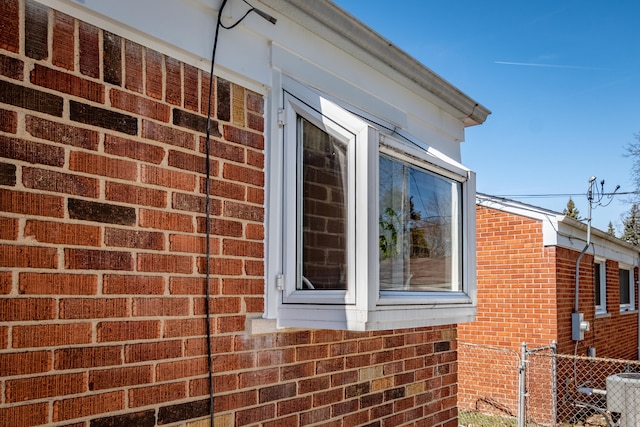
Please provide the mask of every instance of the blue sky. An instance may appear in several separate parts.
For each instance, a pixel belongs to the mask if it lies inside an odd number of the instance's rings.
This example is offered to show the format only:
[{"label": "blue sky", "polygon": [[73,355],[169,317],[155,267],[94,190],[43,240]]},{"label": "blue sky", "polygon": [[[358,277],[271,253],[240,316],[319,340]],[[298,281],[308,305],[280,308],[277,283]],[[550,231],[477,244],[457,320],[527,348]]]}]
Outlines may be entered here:
[{"label": "blue sky", "polygon": [[[477,172],[477,191],[494,195],[520,195],[563,194],[554,198],[512,198],[527,203],[559,211],[565,207],[570,193],[582,216],[588,215],[586,191],[591,175],[605,181],[605,191],[611,191],[620,184],[620,192],[634,191],[630,178],[631,159],[624,157],[625,147],[640,131],[640,3],[633,0],[538,0],[534,1],[494,0],[488,2],[436,0],[335,0],[336,3],[481,104],[493,111],[483,125],[467,129],[462,149],[463,163]],[[620,232],[621,216],[629,210],[628,196],[616,196],[610,206],[593,209],[592,225],[605,231],[610,220]]]}]

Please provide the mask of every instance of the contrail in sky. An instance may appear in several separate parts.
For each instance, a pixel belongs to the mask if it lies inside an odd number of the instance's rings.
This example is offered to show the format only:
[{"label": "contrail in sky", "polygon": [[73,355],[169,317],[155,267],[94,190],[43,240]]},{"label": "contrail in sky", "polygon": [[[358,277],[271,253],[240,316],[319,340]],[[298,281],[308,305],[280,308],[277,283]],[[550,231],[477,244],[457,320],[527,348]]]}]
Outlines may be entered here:
[{"label": "contrail in sky", "polygon": [[570,69],[596,70],[605,70],[607,69],[601,68],[578,66],[562,65],[548,64],[530,63],[514,62],[498,61],[494,61],[494,63],[504,65],[526,66],[531,67],[557,68]]}]

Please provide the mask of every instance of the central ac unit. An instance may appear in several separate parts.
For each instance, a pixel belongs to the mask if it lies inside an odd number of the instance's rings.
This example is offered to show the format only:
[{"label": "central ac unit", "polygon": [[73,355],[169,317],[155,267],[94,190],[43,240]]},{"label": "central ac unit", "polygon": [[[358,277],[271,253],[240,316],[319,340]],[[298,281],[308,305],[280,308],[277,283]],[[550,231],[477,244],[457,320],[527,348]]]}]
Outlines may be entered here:
[{"label": "central ac unit", "polygon": [[607,409],[612,412],[620,413],[620,427],[635,427],[640,426],[640,373],[621,373],[607,377],[606,381],[607,395]]}]

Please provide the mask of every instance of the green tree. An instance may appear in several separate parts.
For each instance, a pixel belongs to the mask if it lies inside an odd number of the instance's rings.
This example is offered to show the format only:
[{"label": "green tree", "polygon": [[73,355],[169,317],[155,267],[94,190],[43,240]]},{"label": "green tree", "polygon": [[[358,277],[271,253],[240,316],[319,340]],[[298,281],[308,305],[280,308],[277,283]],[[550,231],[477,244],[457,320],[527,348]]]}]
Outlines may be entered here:
[{"label": "green tree", "polygon": [[610,236],[616,237],[615,230],[611,221],[609,221],[608,225],[607,234],[612,235]]},{"label": "green tree", "polygon": [[625,241],[633,245],[637,246],[640,242],[640,209],[638,208],[638,204],[634,203],[631,208],[629,212],[623,220],[623,233],[620,238]]},{"label": "green tree", "polygon": [[570,197],[565,208],[562,213],[566,216],[577,219],[579,219],[579,211],[575,206],[575,204],[571,197]]},{"label": "green tree", "polygon": [[[399,253],[398,242],[398,229],[403,230],[403,222],[401,216],[392,207],[387,207],[381,215],[379,220],[380,232],[379,236],[380,260],[396,257]],[[412,196],[409,200],[409,230],[411,242],[410,243],[410,257],[428,257],[430,253],[429,245],[426,238],[426,232],[422,224],[422,220],[420,212],[416,211]]]}]

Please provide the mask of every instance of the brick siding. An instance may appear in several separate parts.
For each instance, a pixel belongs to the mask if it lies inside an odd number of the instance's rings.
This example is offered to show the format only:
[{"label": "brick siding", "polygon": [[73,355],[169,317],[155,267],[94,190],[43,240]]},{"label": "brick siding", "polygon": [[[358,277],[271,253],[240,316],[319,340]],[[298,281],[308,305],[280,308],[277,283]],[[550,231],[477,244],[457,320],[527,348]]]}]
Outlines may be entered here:
[{"label": "brick siding", "polygon": [[[209,410],[205,335],[204,128],[209,82],[208,73],[30,0],[0,1],[0,426],[58,425],[83,427],[177,425],[203,426]],[[211,299],[216,426],[256,424],[345,426],[376,425],[457,426],[456,326],[359,333],[340,331],[287,331],[258,335],[245,334],[245,318],[261,316],[264,305],[265,170],[263,96],[218,77],[213,88],[212,176]]]},{"label": "brick siding", "polygon": [[[553,246],[544,248],[541,221],[482,206],[476,206],[477,234],[478,313],[476,321],[459,325],[458,337],[461,342],[505,349],[512,353],[491,353],[494,357],[487,357],[487,350],[466,351],[459,356],[459,407],[473,410],[481,399],[488,398],[500,403],[516,414],[517,372],[517,360],[523,341],[530,348],[545,347],[556,341],[560,354],[574,354],[575,343],[571,338],[571,314],[574,308],[575,288],[575,269],[579,251]],[[638,356],[638,312],[620,314],[618,261],[607,259],[607,316],[595,318],[595,280],[592,254],[586,253],[581,260],[579,309],[591,324],[591,330],[584,333],[586,338],[578,343],[578,355],[585,355],[589,346],[597,348],[597,356],[636,360]],[[511,371],[502,369],[510,363]],[[636,309],[638,292],[636,288]]]}]

